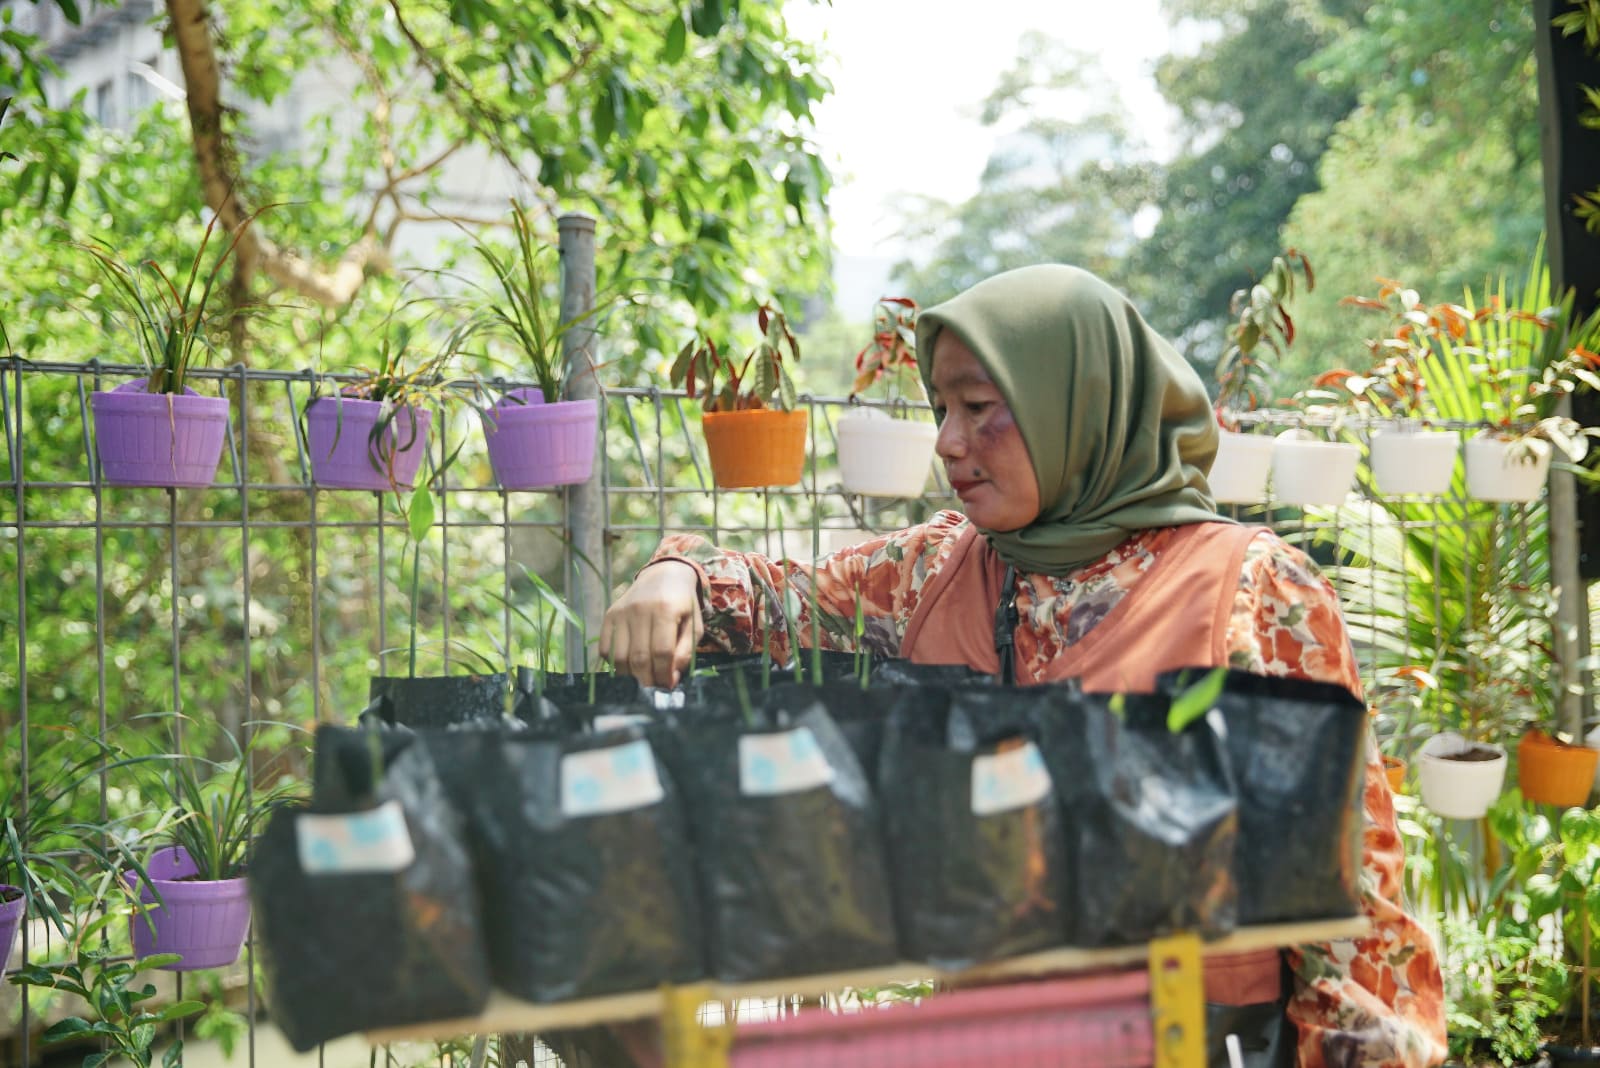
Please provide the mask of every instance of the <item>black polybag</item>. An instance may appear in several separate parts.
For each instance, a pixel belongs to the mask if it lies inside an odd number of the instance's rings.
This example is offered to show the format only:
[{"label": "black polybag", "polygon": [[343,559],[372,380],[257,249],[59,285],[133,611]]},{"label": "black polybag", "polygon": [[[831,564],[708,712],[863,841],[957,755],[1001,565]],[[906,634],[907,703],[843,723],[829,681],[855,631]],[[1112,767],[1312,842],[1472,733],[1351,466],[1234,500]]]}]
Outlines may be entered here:
[{"label": "black polybag", "polygon": [[1068,823],[1069,863],[1073,884],[1070,944],[1090,947],[1144,942],[1179,930],[1193,930],[1215,938],[1232,930],[1236,921],[1236,889],[1231,870],[1239,820],[1232,776],[1214,714],[1195,721],[1176,734],[1167,729],[1168,697],[1155,694],[1118,696],[1080,693],[1074,686],[1041,686],[1035,699],[1060,705],[1039,717],[1041,745]]},{"label": "black polybag", "polygon": [[[1239,800],[1239,834],[1235,857],[1239,925],[1355,916],[1359,910],[1368,714],[1362,701],[1338,684],[1229,671],[1214,706],[1221,711]],[[1157,686],[1172,694],[1205,674],[1201,670],[1163,675]]]},{"label": "black polybag", "polygon": [[688,800],[703,902],[711,970],[717,978],[732,982],[809,975],[891,963],[898,957],[877,805],[865,773],[824,707],[815,701],[800,712],[764,712],[757,706],[688,706],[657,729],[667,744],[663,751]]},{"label": "black polybag", "polygon": [[498,758],[478,788],[491,800],[480,812],[481,857],[491,964],[496,984],[520,997],[545,1002],[648,989],[665,982],[689,982],[705,975],[698,897],[683,811],[676,785],[657,759],[643,729],[637,727],[581,736],[541,729],[501,736],[495,744]]},{"label": "black polybag", "polygon": [[[325,726],[317,730],[317,789],[310,807],[275,810],[255,845],[248,874],[256,938],[260,947],[273,1019],[299,1053],[343,1034],[428,1020],[477,1015],[488,1001],[490,981],[473,872],[465,847],[460,817],[447,801],[428,754],[414,739]],[[399,871],[310,874],[302,866],[296,823],[309,812],[331,814],[370,811],[390,801],[399,804],[415,857]]]},{"label": "black polybag", "polygon": [[979,671],[964,664],[925,664],[903,659],[883,659],[874,664],[869,681],[871,687],[913,685],[941,687],[996,684],[997,676]]},{"label": "black polybag", "polygon": [[530,721],[535,717],[536,699],[539,695],[560,709],[575,705],[601,704],[622,705],[637,704],[646,711],[650,706],[638,681],[631,676],[605,672],[585,673],[541,673],[536,669],[517,667],[513,716]]},{"label": "black polybag", "polygon": [[908,958],[952,969],[1060,945],[1065,940],[1067,857],[1057,796],[1038,746],[1036,726],[1015,715],[1022,695],[987,686],[958,692],[910,687],[874,693],[892,699],[878,777],[902,949]]},{"label": "black polybag", "polygon": [[509,679],[505,673],[421,677],[373,676],[369,684],[369,699],[374,701],[385,724],[416,728],[440,728],[484,719],[498,720],[505,715]]},{"label": "black polybag", "polygon": [[858,681],[846,680],[816,684],[788,683],[773,686],[760,696],[763,709],[767,715],[799,715],[818,700],[822,703],[852,751],[869,782],[875,779],[889,703],[883,693],[863,689]]}]

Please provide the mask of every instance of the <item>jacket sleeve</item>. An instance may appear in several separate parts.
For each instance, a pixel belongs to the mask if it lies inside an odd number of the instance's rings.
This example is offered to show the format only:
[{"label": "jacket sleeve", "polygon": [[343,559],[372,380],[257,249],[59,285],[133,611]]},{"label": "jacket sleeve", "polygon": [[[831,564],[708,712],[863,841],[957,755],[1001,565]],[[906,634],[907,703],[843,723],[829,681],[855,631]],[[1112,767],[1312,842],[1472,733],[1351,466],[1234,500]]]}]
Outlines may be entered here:
[{"label": "jacket sleeve", "polygon": [[851,652],[857,649],[856,617],[858,603],[863,619],[859,644],[875,654],[898,656],[907,625],[926,581],[948,557],[967,521],[956,512],[940,512],[927,523],[879,536],[824,557],[813,566],[791,560],[773,560],[759,554],[725,550],[696,535],[672,535],[663,540],[649,564],[676,559],[696,569],[705,629],[700,651],[759,652],[765,641],[775,659],[788,660],[795,647],[808,648],[814,643],[825,649]]},{"label": "jacket sleeve", "polygon": [[[1287,955],[1296,980],[1287,1013],[1297,1029],[1301,1068],[1421,1068],[1443,1063],[1446,1055],[1445,1007],[1439,960],[1431,938],[1401,906],[1403,848],[1380,755],[1370,732],[1364,793],[1365,821],[1362,873],[1363,911],[1373,925],[1367,937],[1293,948]],[[1362,693],[1357,663],[1334,590],[1307,556],[1265,531],[1250,544],[1229,625],[1230,666],[1258,673],[1340,683],[1358,695]]]}]

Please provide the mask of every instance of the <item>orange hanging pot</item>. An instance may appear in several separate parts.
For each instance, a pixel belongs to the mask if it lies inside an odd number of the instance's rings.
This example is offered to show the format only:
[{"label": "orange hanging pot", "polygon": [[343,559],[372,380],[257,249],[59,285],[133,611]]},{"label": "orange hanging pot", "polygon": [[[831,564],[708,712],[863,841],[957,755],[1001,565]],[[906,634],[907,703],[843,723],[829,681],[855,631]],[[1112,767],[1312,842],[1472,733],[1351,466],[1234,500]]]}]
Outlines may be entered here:
[{"label": "orange hanging pot", "polygon": [[1402,792],[1407,766],[1405,761],[1397,757],[1383,755],[1382,760],[1387,781],[1393,794],[1398,794]]},{"label": "orange hanging pot", "polygon": [[725,489],[752,488],[791,485],[801,480],[806,454],[807,413],[803,411],[785,411],[774,409],[755,409],[731,412],[707,412],[703,417],[703,429],[716,486]]},{"label": "orange hanging pot", "polygon": [[1568,807],[1585,805],[1594,785],[1596,765],[1600,758],[1600,751],[1584,746],[1569,745],[1534,729],[1522,737],[1518,747],[1519,783],[1524,798],[1537,803]]}]

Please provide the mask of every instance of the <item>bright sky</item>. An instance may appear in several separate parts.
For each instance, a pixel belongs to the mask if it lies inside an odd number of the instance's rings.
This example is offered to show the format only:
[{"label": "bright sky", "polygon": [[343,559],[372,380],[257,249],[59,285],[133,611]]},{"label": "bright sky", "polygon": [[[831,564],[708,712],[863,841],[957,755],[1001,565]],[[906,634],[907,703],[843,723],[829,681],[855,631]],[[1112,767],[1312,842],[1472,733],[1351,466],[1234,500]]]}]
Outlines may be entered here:
[{"label": "bright sky", "polygon": [[832,5],[790,0],[785,9],[792,29],[801,39],[820,40],[836,57],[827,69],[835,92],[817,111],[817,134],[836,180],[831,201],[836,245],[846,256],[893,257],[902,251],[893,238],[887,206],[897,193],[916,192],[955,201],[973,194],[997,133],[978,124],[978,106],[1016,55],[1019,38],[1034,29],[1101,58],[1104,71],[1115,80],[1145,142],[1160,156],[1169,152],[1168,120],[1153,78],[1154,61],[1169,50],[1170,34],[1157,0],[832,0]]}]

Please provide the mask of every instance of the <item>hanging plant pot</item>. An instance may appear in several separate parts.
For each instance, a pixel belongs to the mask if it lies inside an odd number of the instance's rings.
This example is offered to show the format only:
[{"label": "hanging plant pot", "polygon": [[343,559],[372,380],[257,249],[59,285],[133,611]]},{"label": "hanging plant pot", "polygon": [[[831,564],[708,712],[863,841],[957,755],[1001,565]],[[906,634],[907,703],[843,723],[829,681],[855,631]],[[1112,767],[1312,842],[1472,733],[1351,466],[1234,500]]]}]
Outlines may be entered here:
[{"label": "hanging plant pot", "polygon": [[1407,766],[1406,762],[1398,757],[1388,756],[1383,756],[1382,761],[1387,782],[1393,794],[1398,794],[1402,792]]},{"label": "hanging plant pot", "polygon": [[803,411],[785,411],[774,409],[756,409],[730,412],[707,412],[703,418],[703,428],[715,485],[724,489],[788,486],[799,481],[803,473],[806,448],[807,413]]},{"label": "hanging plant pot", "polygon": [[594,468],[599,402],[592,398],[546,403],[542,390],[535,388],[518,388],[510,391],[482,415],[488,452],[498,485],[515,491],[587,482]]},{"label": "hanging plant pot", "polygon": [[1360,455],[1359,447],[1351,443],[1322,440],[1305,430],[1295,429],[1278,434],[1272,456],[1273,497],[1278,501],[1297,506],[1316,505],[1333,506],[1343,503],[1353,482]]},{"label": "hanging plant pot", "polygon": [[378,491],[410,488],[427,449],[432,413],[424,408],[406,408],[395,413],[377,441],[372,437],[386,406],[380,402],[344,396],[316,398],[306,409],[307,428],[313,483],[319,487]]},{"label": "hanging plant pot", "polygon": [[1442,495],[1448,491],[1454,471],[1460,444],[1457,432],[1397,427],[1373,430],[1369,444],[1369,463],[1378,491],[1390,495]]},{"label": "hanging plant pot", "polygon": [[169,487],[205,487],[214,482],[226,434],[229,406],[226,398],[201,396],[186,386],[183,394],[150,393],[145,389],[148,379],[142,377],[107,391],[94,392],[90,397],[101,474],[105,481],[115,485]]},{"label": "hanging plant pot", "polygon": [[1458,819],[1476,819],[1482,817],[1500,793],[1504,782],[1507,760],[1505,751],[1501,746],[1472,743],[1456,732],[1442,732],[1429,739],[1418,752],[1417,761],[1418,782],[1423,803],[1438,815]]},{"label": "hanging plant pot", "polygon": [[1525,800],[1567,808],[1584,805],[1593,789],[1599,752],[1586,746],[1569,745],[1535,729],[1524,735],[1518,745],[1519,785]]},{"label": "hanging plant pot", "polygon": [[844,490],[849,493],[871,496],[909,498],[920,496],[925,486],[933,457],[938,431],[933,423],[893,418],[881,409],[859,408],[840,417],[837,424],[839,466]]},{"label": "hanging plant pot", "polygon": [[[197,867],[183,848],[173,845],[159,849],[145,866],[150,882],[144,884],[137,872],[125,872],[123,878],[147,907],[129,918],[135,956],[176,953],[183,959],[165,968],[172,971],[190,971],[229,965],[239,957],[250,920],[247,880],[242,877],[217,881],[194,879]],[[162,904],[156,904],[158,890]]]},{"label": "hanging plant pot", "polygon": [[1600,726],[1595,726],[1585,737],[1585,745],[1597,752],[1597,765],[1593,782],[1594,791],[1600,791]]},{"label": "hanging plant pot", "polygon": [[499,720],[506,715],[510,681],[506,672],[488,674],[414,677],[402,676],[373,676],[369,684],[369,701],[383,701],[379,713],[386,722],[416,728],[434,728],[478,720]]},{"label": "hanging plant pot", "polygon": [[1551,445],[1540,439],[1526,438],[1515,441],[1504,440],[1484,431],[1468,439],[1465,446],[1466,477],[1468,494],[1481,501],[1492,502],[1525,503],[1536,500],[1543,490],[1551,458]]},{"label": "hanging plant pot", "polygon": [[1276,441],[1273,437],[1222,430],[1219,437],[1218,450],[1207,478],[1214,500],[1218,503],[1256,503],[1264,498]]},{"label": "hanging plant pot", "polygon": [[13,946],[25,915],[26,900],[22,889],[8,884],[0,884],[0,972],[8,966]]}]

